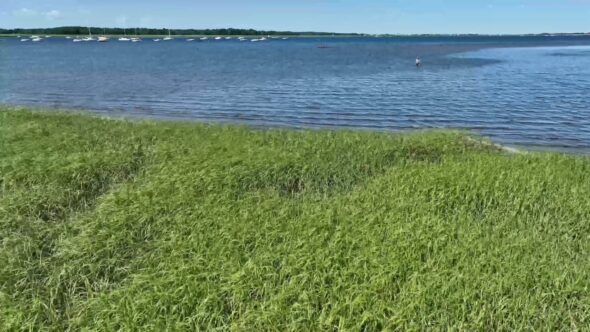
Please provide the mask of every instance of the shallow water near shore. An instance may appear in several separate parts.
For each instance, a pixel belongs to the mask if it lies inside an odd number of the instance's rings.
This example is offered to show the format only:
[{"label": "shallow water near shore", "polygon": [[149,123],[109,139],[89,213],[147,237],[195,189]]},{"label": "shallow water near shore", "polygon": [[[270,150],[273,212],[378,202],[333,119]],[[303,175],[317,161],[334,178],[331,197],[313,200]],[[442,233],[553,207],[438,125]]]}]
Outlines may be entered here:
[{"label": "shallow water near shore", "polygon": [[[590,37],[518,38],[474,38],[309,38],[256,42],[231,40],[198,42],[188,42],[184,39],[158,43],[148,40],[138,43],[75,43],[63,38],[51,38],[39,43],[22,42],[14,38],[3,38],[0,43],[0,103],[61,108],[88,109],[107,115],[243,123],[261,126],[282,126],[300,128],[361,128],[377,130],[395,130],[419,128],[464,128],[485,135],[502,144],[538,149],[553,149],[581,152],[590,152]],[[422,57],[424,65],[421,69],[414,66],[415,57]]]}]

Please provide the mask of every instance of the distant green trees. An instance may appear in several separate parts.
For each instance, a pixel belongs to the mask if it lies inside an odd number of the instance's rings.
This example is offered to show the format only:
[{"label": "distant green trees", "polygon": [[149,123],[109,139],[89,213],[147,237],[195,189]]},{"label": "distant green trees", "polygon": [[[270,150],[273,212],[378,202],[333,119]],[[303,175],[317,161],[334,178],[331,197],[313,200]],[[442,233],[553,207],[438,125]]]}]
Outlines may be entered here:
[{"label": "distant green trees", "polygon": [[[92,34],[122,35],[126,32],[123,28],[111,28],[72,26],[66,26],[64,27],[47,28],[13,29],[0,29],[0,34],[21,34],[25,35],[32,34],[50,34],[73,35],[84,35],[89,33],[89,29]],[[303,32],[281,31],[265,31],[250,29],[245,29],[225,28],[223,29],[170,29],[171,35],[321,35],[343,35],[327,32]],[[142,28],[127,28],[126,31],[127,34],[134,34],[147,35],[168,35],[168,29]]]}]

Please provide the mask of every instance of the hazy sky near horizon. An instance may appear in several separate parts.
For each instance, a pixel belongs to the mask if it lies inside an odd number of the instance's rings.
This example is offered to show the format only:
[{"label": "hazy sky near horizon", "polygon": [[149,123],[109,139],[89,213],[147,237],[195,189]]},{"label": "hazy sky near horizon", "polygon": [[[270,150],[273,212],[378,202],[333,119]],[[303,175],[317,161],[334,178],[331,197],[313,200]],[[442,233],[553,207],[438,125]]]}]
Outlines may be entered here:
[{"label": "hazy sky near horizon", "polygon": [[68,25],[115,26],[126,27],[213,28],[235,27],[274,30],[385,33],[522,33],[590,31],[590,0],[384,0],[219,0],[215,1],[189,0],[169,0],[163,1],[145,0],[0,0],[0,28],[33,27],[48,27]]}]

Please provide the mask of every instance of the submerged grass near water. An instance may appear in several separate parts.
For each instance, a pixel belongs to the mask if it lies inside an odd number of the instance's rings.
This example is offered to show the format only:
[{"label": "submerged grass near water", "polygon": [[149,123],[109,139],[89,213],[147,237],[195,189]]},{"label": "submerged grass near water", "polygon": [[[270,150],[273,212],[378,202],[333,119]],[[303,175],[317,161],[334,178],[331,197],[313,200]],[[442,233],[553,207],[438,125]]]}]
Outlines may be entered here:
[{"label": "submerged grass near water", "polygon": [[393,134],[347,131],[257,130],[245,127],[163,122],[133,122],[62,113],[36,112],[5,107],[0,110],[0,330],[62,331],[95,330],[161,331],[166,330],[349,330],[356,331],[452,329],[459,330],[585,330],[590,329],[590,158],[543,153],[511,155],[452,131]]}]

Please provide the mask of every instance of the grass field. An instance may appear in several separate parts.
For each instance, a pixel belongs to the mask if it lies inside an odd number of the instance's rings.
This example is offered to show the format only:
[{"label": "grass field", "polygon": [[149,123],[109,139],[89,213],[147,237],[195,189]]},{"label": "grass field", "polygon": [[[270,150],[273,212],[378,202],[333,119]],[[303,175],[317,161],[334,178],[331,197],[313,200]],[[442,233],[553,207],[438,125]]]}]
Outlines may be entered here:
[{"label": "grass field", "polygon": [[178,331],[187,330],[286,331],[477,330],[590,330],[590,158],[538,153],[511,155],[452,131],[397,134],[345,131],[258,130],[246,127],[164,122],[132,122],[61,113],[39,112],[3,107],[0,112],[0,331],[66,331]]}]

